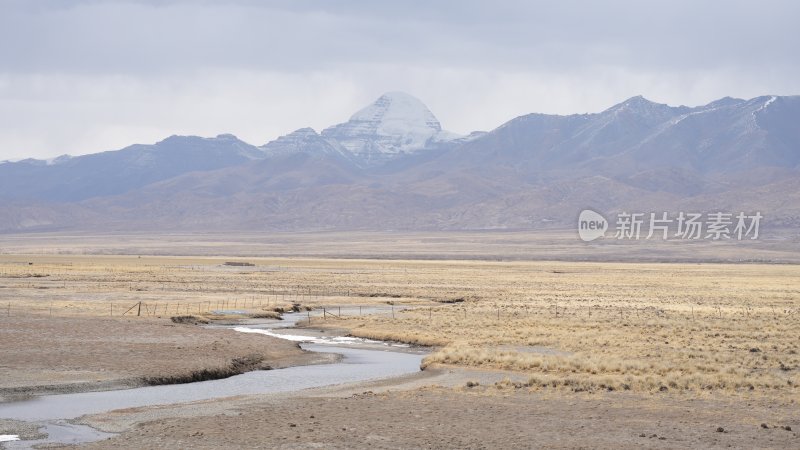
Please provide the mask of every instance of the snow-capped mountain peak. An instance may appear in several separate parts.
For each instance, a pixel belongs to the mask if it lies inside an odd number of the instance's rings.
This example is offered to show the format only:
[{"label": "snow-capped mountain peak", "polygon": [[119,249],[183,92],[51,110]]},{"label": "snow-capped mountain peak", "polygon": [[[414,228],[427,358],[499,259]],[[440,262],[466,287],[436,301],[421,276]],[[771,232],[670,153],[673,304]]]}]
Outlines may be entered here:
[{"label": "snow-capped mountain peak", "polygon": [[411,127],[420,127],[436,131],[441,131],[441,126],[439,122],[425,104],[415,97],[402,92],[390,92],[383,95],[370,105],[360,110],[351,116],[350,122],[363,122],[377,125],[377,130],[380,134],[389,135],[405,132]]},{"label": "snow-capped mountain peak", "polygon": [[412,153],[430,148],[432,144],[452,140],[460,136],[442,130],[441,124],[425,104],[411,95],[401,92],[389,92],[379,97],[376,101],[355,113],[347,122],[327,128],[320,133],[324,138],[335,141],[348,151],[367,160],[381,160],[396,154]]}]

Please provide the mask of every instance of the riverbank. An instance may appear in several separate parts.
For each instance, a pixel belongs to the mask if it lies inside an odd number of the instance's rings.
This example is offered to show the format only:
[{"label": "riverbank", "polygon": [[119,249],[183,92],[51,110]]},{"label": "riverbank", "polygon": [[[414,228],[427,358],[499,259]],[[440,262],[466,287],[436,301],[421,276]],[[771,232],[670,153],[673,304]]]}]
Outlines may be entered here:
[{"label": "riverbank", "polygon": [[[290,334],[295,323],[306,315],[289,313],[281,320],[254,320],[245,315],[237,320],[229,318],[209,326],[198,326],[192,321],[179,321],[181,325],[153,319],[127,319],[121,327],[122,319],[29,317],[4,331],[8,340],[20,344],[37,332],[30,351],[45,356],[47,367],[71,375],[73,371],[57,364],[75,360],[69,354],[99,358],[91,363],[96,372],[103,372],[107,379],[91,383],[84,380],[41,385],[24,379],[36,371],[36,364],[18,365],[10,372],[18,378],[8,377],[6,392],[11,400],[24,400],[26,396],[49,394],[33,400],[0,404],[0,431],[9,442],[0,447],[25,448],[42,445],[53,446],[101,441],[114,436],[95,425],[87,426],[76,422],[82,417],[153,408],[164,411],[188,404],[207,403],[213,400],[300,392],[310,388],[390,378],[418,372],[423,353],[407,346],[331,335],[322,330],[304,329],[304,336]],[[260,351],[232,358],[227,366],[217,367],[205,357],[210,366],[185,372],[175,371],[180,363],[162,361],[166,371],[156,372],[156,367],[135,366],[141,371],[134,377],[119,377],[119,372],[131,369],[136,358],[129,358],[120,365],[120,358],[112,358],[116,371],[108,371],[110,340],[118,344],[174,344],[175,336],[160,330],[165,327],[182,335],[208,336],[196,330],[210,331],[228,345],[221,351],[242,350],[230,344],[255,343]],[[79,347],[57,345],[62,361],[54,361],[53,354],[40,348],[42,343],[60,341],[68,343],[103,341],[102,345],[93,348],[94,352],[85,352]],[[301,361],[291,350],[298,351],[309,360]],[[197,345],[197,336],[186,339]],[[134,356],[142,352],[128,350]],[[295,364],[308,362],[329,364]],[[16,348],[18,356],[25,352]]]},{"label": "riverbank", "polygon": [[39,395],[109,390],[204,379],[222,378],[245,371],[287,367],[329,361],[328,357],[304,351],[295,343],[266,336],[254,336],[222,329],[214,329],[191,325],[174,324],[169,319],[77,317],[12,316],[0,318],[0,337],[2,360],[0,364],[0,402],[22,399]]},{"label": "riverbank", "polygon": [[[800,426],[793,401],[775,402],[756,395],[737,399],[709,396],[705,398],[665,395],[640,395],[624,392],[549,394],[508,387],[498,389],[494,383],[510,374],[496,371],[434,368],[419,373],[389,380],[328,387],[278,395],[262,395],[222,399],[158,408],[134,408],[85,417],[81,422],[106,431],[122,432],[108,440],[88,444],[85,448],[161,449],[198,448],[341,448],[353,449],[459,448],[795,448],[800,440],[797,431]],[[465,380],[477,382],[477,386],[467,388]]]}]

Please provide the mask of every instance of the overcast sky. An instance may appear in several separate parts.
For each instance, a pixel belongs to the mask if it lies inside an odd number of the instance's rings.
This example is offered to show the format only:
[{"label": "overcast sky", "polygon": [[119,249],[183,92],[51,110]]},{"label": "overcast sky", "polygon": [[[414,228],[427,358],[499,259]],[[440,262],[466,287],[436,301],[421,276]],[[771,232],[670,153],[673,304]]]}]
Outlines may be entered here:
[{"label": "overcast sky", "polygon": [[404,90],[425,102],[448,130],[461,133],[492,129],[513,117],[532,112],[567,114],[597,112],[636,94],[667,104],[699,105],[727,95],[746,98],[767,94],[800,95],[800,25],[800,2],[792,1],[519,1],[362,1],[156,1],[0,0],[0,160],[88,153],[120,148],[133,143],[152,143],[172,134],[216,135],[230,132],[257,146],[306,125],[318,130],[342,121],[386,91]]}]

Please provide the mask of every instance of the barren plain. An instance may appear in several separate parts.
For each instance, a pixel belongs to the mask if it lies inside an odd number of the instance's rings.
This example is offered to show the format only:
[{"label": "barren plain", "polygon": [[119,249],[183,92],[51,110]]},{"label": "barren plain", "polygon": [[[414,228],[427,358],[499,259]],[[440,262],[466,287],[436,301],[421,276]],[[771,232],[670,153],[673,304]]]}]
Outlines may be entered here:
[{"label": "barren plain", "polygon": [[[6,396],[117,387],[145,378],[179,376],[195,371],[229,367],[234,359],[261,355],[247,370],[321,361],[287,341],[188,324],[174,324],[171,317],[191,316],[190,322],[232,323],[295,309],[307,314],[300,327],[425,346],[430,349],[419,374],[403,379],[303,391],[287,395],[223,399],[190,405],[119,411],[83,418],[94,427],[122,434],[89,447],[159,448],[212,447],[356,448],[621,447],[798,447],[800,387],[800,265],[782,264],[679,263],[446,259],[364,259],[317,257],[100,255],[93,251],[33,252],[0,255],[0,380]],[[24,424],[0,422],[0,434],[20,434]],[[380,308],[382,314],[361,314],[361,308]]]}]

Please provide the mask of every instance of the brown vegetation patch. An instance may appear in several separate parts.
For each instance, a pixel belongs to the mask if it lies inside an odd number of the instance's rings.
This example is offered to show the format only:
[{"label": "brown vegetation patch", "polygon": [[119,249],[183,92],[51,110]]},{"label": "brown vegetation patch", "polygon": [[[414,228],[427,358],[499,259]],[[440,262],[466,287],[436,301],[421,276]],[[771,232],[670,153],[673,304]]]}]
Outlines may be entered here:
[{"label": "brown vegetation patch", "polygon": [[263,355],[255,354],[251,354],[246,356],[232,359],[227,366],[218,368],[206,368],[192,371],[186,374],[180,374],[160,376],[150,376],[141,378],[144,384],[151,385],[180,384],[211,380],[222,379],[241,374],[249,371],[258,370],[270,370],[273,368],[265,363]]},{"label": "brown vegetation patch", "polygon": [[174,323],[179,324],[201,325],[210,323],[206,318],[190,315],[185,316],[174,316],[169,319]]}]

